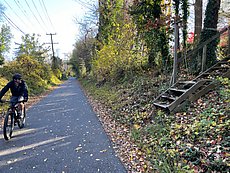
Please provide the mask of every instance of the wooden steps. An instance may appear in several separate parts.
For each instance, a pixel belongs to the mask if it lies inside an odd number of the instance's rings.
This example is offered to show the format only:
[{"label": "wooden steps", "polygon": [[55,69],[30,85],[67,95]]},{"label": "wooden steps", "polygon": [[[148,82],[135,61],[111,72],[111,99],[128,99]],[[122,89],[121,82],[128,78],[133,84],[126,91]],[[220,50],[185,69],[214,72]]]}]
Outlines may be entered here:
[{"label": "wooden steps", "polygon": [[214,78],[218,76],[222,77],[226,77],[230,78],[230,58],[227,58],[223,60],[218,62],[214,65],[199,75],[193,80],[189,81],[179,81],[169,88],[155,99],[153,103],[157,108],[160,108],[166,111],[170,112],[177,108],[181,106],[181,104],[187,100],[188,101],[194,101],[211,90],[215,88],[218,84],[217,80],[216,82]]},{"label": "wooden steps", "polygon": [[205,80],[201,80],[197,82],[195,81],[185,81],[181,82],[181,81],[177,83],[171,87],[163,93],[155,100],[153,104],[158,107],[166,109],[169,111],[171,111],[179,104],[189,97],[189,96],[193,91],[197,89],[201,86],[207,81]]}]

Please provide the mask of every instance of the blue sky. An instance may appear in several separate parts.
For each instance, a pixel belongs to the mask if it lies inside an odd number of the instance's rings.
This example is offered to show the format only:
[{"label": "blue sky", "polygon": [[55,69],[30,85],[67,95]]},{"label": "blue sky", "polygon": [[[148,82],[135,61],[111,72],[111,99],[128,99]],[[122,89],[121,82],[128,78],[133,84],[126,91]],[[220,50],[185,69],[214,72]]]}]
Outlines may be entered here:
[{"label": "blue sky", "polygon": [[[16,26],[12,26],[8,23],[14,36],[14,39],[12,44],[12,48],[16,46],[14,42],[21,43],[21,36],[24,34],[21,32],[33,34],[32,33],[42,35],[39,39],[41,43],[51,43],[51,36],[46,34],[52,33],[57,35],[53,35],[53,42],[59,44],[54,44],[54,48],[56,53],[59,57],[64,58],[64,53],[71,53],[72,49],[77,37],[79,36],[79,28],[76,23],[75,19],[81,20],[88,11],[87,5],[87,1],[83,0],[0,0],[1,4],[2,4],[6,7],[5,14]],[[98,0],[91,0],[89,4],[96,4]],[[51,46],[50,44],[46,46]]]}]

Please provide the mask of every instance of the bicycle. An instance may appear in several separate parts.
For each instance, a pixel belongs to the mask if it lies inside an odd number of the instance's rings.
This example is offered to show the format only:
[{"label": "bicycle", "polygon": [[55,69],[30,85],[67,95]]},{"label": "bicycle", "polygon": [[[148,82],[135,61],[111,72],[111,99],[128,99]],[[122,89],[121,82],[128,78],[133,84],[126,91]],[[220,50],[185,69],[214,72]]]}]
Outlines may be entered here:
[{"label": "bicycle", "polygon": [[[20,110],[18,108],[19,103],[24,103],[24,101],[18,101],[15,105],[11,105],[11,103],[8,108],[4,119],[3,130],[3,135],[5,140],[8,140],[13,137],[12,136],[13,130],[15,125],[18,124],[18,126],[20,129],[24,127],[25,125],[25,120],[26,116],[25,105],[20,116]],[[10,103],[10,101],[8,100],[2,100],[3,104],[5,102]]]}]

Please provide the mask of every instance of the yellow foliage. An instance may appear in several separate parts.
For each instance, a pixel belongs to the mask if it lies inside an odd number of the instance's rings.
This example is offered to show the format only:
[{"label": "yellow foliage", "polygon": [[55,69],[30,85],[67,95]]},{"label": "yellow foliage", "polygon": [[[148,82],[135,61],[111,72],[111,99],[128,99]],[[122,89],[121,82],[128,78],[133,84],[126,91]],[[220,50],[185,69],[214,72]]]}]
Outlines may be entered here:
[{"label": "yellow foliage", "polygon": [[[0,76],[0,91],[8,82],[9,81],[4,78]],[[9,91],[5,94],[4,98],[6,99],[9,99],[10,97],[10,91]],[[4,106],[0,105],[0,112],[1,114],[3,110],[6,109],[6,105]]]},{"label": "yellow foliage", "polygon": [[116,32],[120,32],[118,36],[117,34],[116,40],[112,38],[109,38],[108,44],[104,45],[97,53],[97,57],[93,60],[92,64],[92,68],[93,74],[98,78],[96,79],[101,80],[105,78],[115,79],[120,77],[128,72],[133,70],[137,71],[141,69],[143,65],[147,64],[147,57],[142,57],[140,51],[135,50],[135,43],[134,38],[135,34],[134,33],[133,28],[130,24],[126,24],[118,30]]},{"label": "yellow foliage", "polygon": [[[0,74],[6,78],[6,79],[11,80],[14,73],[21,73],[28,86],[29,94],[32,95],[36,95],[41,93],[46,90],[49,86],[50,84],[52,85],[56,85],[60,83],[60,81],[55,75],[52,71],[50,66],[47,64],[38,62],[37,60],[30,56],[22,55],[19,57],[17,57],[17,59],[13,61],[6,63],[0,70]],[[59,71],[56,71],[56,74],[60,76],[60,79],[62,74],[59,69]]]},{"label": "yellow foliage", "polygon": [[0,77],[0,88],[1,88],[6,85],[8,81],[4,78],[2,77]]},{"label": "yellow foliage", "polygon": [[52,84],[57,85],[61,83],[61,81],[53,74],[52,73],[51,78],[50,80]]},{"label": "yellow foliage", "polygon": [[[4,79],[6,78],[0,77],[0,91],[8,82],[8,80]],[[10,91],[8,91],[5,95],[6,98],[9,98],[10,96]]]},{"label": "yellow foliage", "polygon": [[141,126],[137,124],[132,125],[134,126],[134,128],[138,130]]}]

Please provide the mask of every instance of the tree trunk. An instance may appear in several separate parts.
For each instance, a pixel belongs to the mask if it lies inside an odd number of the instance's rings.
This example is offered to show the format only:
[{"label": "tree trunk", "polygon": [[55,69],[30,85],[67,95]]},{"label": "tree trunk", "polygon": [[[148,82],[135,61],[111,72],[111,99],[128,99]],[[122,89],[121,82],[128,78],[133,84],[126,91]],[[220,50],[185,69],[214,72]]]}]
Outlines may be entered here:
[{"label": "tree trunk", "polygon": [[[204,27],[201,33],[200,42],[200,43],[205,41],[218,33],[217,29],[218,19],[218,15],[220,7],[220,0],[209,0],[207,6],[205,14],[204,25]],[[216,51],[217,45],[219,41],[218,38],[207,45],[207,67],[209,67],[213,65],[216,61]]]},{"label": "tree trunk", "polygon": [[194,10],[195,8],[195,23],[194,36],[195,34],[194,42],[196,42],[196,44],[199,40],[202,28],[202,19],[203,7],[202,3],[203,5],[203,0],[196,0],[195,3]]}]

